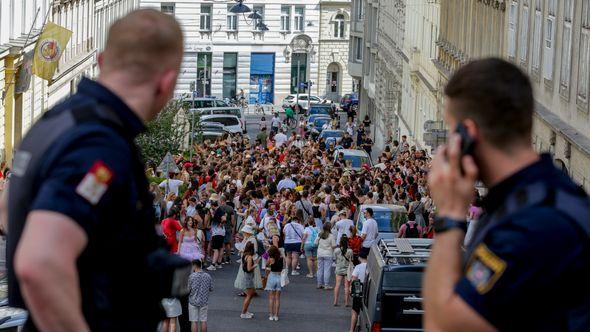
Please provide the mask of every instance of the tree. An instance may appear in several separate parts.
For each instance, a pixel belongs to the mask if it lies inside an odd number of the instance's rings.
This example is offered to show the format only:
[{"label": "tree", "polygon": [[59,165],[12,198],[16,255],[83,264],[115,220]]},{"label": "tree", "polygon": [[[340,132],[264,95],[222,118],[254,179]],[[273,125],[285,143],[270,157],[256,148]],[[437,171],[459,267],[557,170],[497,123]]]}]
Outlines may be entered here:
[{"label": "tree", "polygon": [[171,152],[173,154],[177,154],[188,148],[187,140],[190,129],[190,122],[187,113],[183,107],[183,100],[172,100],[163,109],[154,120],[150,121],[147,125],[147,130],[137,137],[136,141],[147,163],[152,163],[159,164],[167,152]]}]

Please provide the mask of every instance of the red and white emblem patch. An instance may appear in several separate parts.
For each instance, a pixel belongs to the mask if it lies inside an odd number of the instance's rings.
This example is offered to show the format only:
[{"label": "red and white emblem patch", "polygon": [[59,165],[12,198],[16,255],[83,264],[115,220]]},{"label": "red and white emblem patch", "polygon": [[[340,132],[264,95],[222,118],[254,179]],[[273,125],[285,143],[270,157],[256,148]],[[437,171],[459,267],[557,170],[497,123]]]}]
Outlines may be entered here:
[{"label": "red and white emblem patch", "polygon": [[76,188],[76,192],[92,204],[96,205],[100,200],[107,190],[112,181],[114,175],[111,169],[106,164],[99,160],[93,164],[93,165]]}]

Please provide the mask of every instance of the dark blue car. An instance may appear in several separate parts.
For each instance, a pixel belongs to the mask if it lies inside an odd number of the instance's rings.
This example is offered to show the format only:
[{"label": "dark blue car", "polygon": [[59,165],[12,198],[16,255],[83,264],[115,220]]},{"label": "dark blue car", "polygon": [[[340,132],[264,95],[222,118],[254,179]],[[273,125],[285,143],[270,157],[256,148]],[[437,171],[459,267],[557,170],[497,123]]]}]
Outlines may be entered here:
[{"label": "dark blue car", "polygon": [[350,94],[345,94],[341,99],[340,105],[343,111],[344,111],[348,112],[351,107],[354,112],[358,111],[358,106],[359,100],[358,95],[357,93],[354,93]]}]

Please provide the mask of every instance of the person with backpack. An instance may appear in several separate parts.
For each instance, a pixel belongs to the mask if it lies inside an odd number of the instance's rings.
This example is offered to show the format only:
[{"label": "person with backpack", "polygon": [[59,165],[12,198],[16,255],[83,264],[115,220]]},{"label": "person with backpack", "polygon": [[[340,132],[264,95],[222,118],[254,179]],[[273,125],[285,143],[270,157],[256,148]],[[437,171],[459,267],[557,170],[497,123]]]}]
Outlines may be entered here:
[{"label": "person with backpack", "polygon": [[352,273],[351,291],[351,295],[353,300],[351,314],[351,323],[350,332],[356,331],[356,327],[359,313],[362,307],[363,286],[365,282],[366,278],[367,256],[367,252],[361,251],[359,255],[359,259],[360,263],[356,265]]},{"label": "person with backpack", "polygon": [[401,226],[399,232],[398,237],[401,238],[420,238],[423,232],[423,230],[421,226],[416,222],[415,218],[415,214],[411,211],[408,215],[408,222],[407,222]]},{"label": "person with backpack", "polygon": [[302,245],[305,255],[307,263],[308,271],[307,278],[315,278],[314,269],[317,274],[317,247],[315,243],[318,236],[318,231],[315,222],[315,218],[310,217],[305,228],[303,235]]}]

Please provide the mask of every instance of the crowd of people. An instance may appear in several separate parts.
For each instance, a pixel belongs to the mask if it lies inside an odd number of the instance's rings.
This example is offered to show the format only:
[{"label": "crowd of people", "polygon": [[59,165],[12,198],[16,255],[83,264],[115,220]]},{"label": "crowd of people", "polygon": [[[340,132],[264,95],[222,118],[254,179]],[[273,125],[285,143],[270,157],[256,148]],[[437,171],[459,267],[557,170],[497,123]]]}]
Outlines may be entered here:
[{"label": "crowd of people", "polygon": [[[154,194],[154,209],[160,223],[162,233],[172,251],[192,261],[198,261],[209,273],[232,263],[232,253],[238,253],[240,266],[234,285],[245,298],[240,315],[242,319],[251,319],[254,315],[247,310],[258,289],[269,292],[269,320],[278,322],[282,287],[289,283],[289,276],[296,276],[306,269],[305,277],[317,279],[317,288],[333,291],[333,306],[339,306],[342,292],[345,307],[351,305],[350,293],[355,267],[367,257],[368,251],[377,237],[377,225],[371,227],[372,209],[364,210],[367,221],[361,232],[353,222],[361,204],[394,204],[403,206],[408,210],[408,222],[401,225],[400,236],[415,237],[432,237],[432,216],[433,205],[426,186],[426,177],[430,160],[426,152],[409,145],[405,136],[389,145],[375,158],[375,167],[365,163],[359,168],[350,168],[341,155],[334,154],[336,146],[297,135],[297,128],[290,136],[271,121],[272,130],[267,136],[265,130],[252,142],[247,136],[228,136],[218,141],[195,146],[195,152],[191,159],[181,155],[175,159],[181,171],[160,183],[152,183],[151,189]],[[363,124],[353,130],[361,142],[366,133]],[[154,166],[146,171],[151,177],[158,172]],[[351,148],[365,148],[353,142]],[[354,313],[361,309],[353,304]],[[300,264],[303,255],[307,264]]]}]

